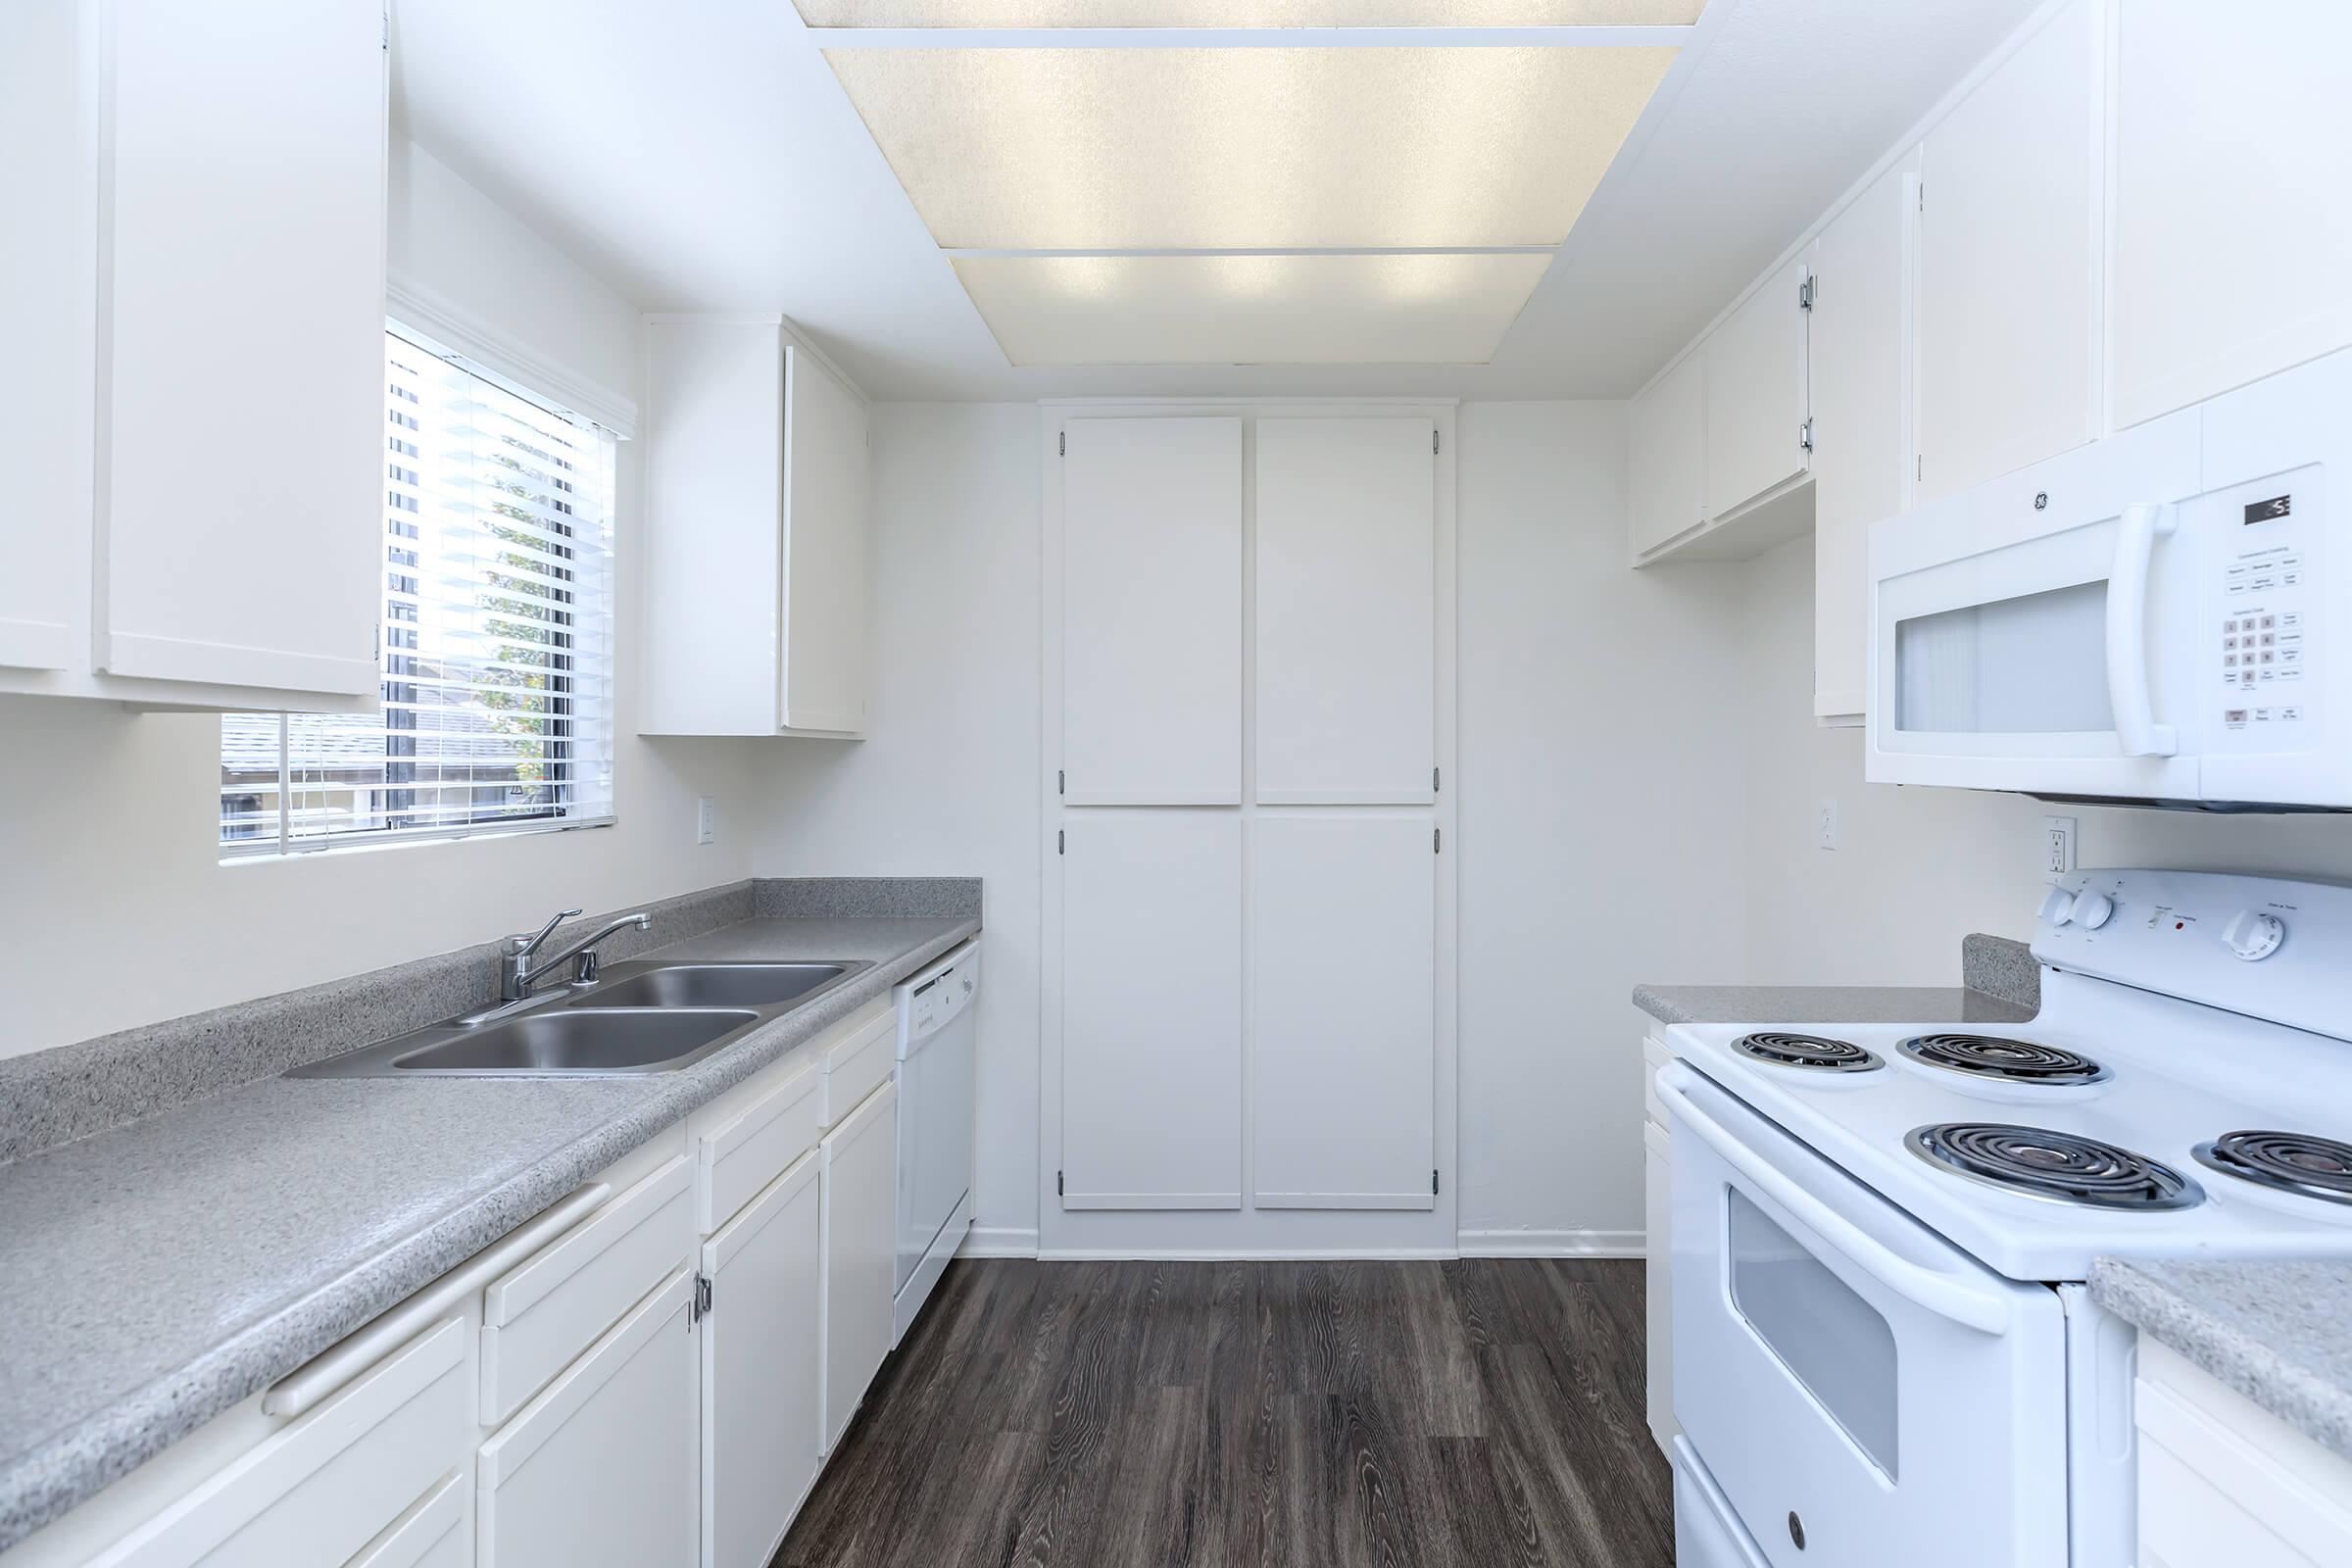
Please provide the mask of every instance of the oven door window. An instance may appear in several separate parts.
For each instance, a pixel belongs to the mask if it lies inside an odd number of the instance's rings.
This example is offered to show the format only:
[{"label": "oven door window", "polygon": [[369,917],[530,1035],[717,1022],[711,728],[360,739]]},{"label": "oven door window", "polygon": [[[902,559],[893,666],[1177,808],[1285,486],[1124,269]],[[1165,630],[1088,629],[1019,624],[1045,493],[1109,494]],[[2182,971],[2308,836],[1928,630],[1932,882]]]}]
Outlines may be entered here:
[{"label": "oven door window", "polygon": [[1732,1301],[1747,1325],[1889,1481],[1898,1479],[1898,1392],[1896,1341],[1886,1319],[1736,1188],[1727,1188],[1729,1218],[1729,1267]]},{"label": "oven door window", "polygon": [[1895,625],[1895,728],[1899,731],[1949,734],[2094,733],[2114,730],[2105,648],[2107,580],[2101,579],[1904,619]]}]

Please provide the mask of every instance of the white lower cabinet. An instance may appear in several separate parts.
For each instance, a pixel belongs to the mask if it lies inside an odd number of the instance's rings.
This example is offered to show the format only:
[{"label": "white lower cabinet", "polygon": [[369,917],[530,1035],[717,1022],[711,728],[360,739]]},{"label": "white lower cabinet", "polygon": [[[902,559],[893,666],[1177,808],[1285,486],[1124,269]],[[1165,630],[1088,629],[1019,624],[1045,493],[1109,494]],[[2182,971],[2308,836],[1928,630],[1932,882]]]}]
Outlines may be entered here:
[{"label": "white lower cabinet", "polygon": [[764,1568],[817,1473],[820,1454],[820,1348],[819,1337],[821,1154],[807,1152],[702,1248],[702,1272],[711,1283],[711,1306],[701,1327],[703,1487],[702,1561],[706,1568]]},{"label": "white lower cabinet", "polygon": [[2142,1337],[2133,1403],[2138,1442],[2138,1568],[2200,1568],[2209,1564],[2262,1564],[2266,1568],[2335,1568],[2352,1560],[2352,1461],[2323,1446],[2165,1347]]},{"label": "white lower cabinet", "polygon": [[1671,1182],[1670,1138],[1650,1085],[1657,1069],[1671,1059],[1661,1043],[1645,1038],[1643,1045],[1646,1110],[1642,1128],[1644,1141],[1646,1420],[1654,1439],[1671,1459],[1674,1440],[1680,1431],[1673,1414],[1671,1250],[1670,1245]]},{"label": "white lower cabinet", "polygon": [[473,1493],[470,1477],[462,1470],[451,1475],[366,1547],[347,1568],[466,1568],[473,1562],[471,1528]]},{"label": "white lower cabinet", "polygon": [[895,1274],[896,1085],[887,1083],[833,1128],[821,1144],[822,1187],[820,1337],[822,1342],[822,1447],[829,1453],[842,1436],[892,1346]]},{"label": "white lower cabinet", "polygon": [[480,1449],[477,1466],[477,1568],[640,1568],[696,1561],[700,1527],[700,1380],[692,1315],[698,1281],[682,1268],[610,1331]]},{"label": "white lower cabinet", "polygon": [[104,1568],[230,1568],[232,1564],[345,1564],[459,1468],[470,1417],[464,1323],[453,1319],[422,1335],[310,1414],[296,1420],[193,1488],[181,1498],[91,1560]]}]

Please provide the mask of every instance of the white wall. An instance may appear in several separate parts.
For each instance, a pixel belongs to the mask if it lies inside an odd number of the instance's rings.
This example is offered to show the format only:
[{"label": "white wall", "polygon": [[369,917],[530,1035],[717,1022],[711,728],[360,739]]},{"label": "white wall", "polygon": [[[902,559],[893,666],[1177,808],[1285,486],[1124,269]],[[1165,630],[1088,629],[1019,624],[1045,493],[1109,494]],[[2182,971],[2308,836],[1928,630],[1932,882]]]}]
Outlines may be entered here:
[{"label": "white wall", "polygon": [[1742,827],[1740,781],[1726,777],[1727,735],[1739,726],[1741,568],[1727,564],[1637,573],[1625,569],[1625,405],[1602,403],[1466,404],[1460,416],[1460,1210],[1465,1249],[1509,1249],[1519,1231],[1532,1243],[1639,1245],[1642,1216],[1641,1017],[1628,998],[1638,980],[1739,979],[1742,966],[1740,909],[1723,871],[1737,865]]},{"label": "white wall", "polygon": [[[1806,536],[1769,553],[1745,567],[1746,709],[1742,767],[1747,808],[1745,872],[1750,976],[1762,983],[1954,984],[1960,936],[1975,929],[2029,940],[2042,882],[2040,825],[2044,813],[2076,816],[2082,865],[2152,865],[2352,879],[2352,816],[2237,815],[2053,805],[2005,794],[1864,784],[1860,729],[1821,729],[1811,719],[1812,539]],[[1826,796],[1841,806],[1840,848],[1826,853],[1815,846],[1815,807]]]},{"label": "white wall", "polygon": [[[1622,1241],[1641,1225],[1638,1016],[1626,999],[1635,980],[1670,970],[1735,978],[1740,965],[1738,899],[1709,899],[1711,867],[1737,863],[1742,815],[1717,776],[1739,710],[1740,568],[1634,575],[1623,568],[1623,406],[1552,403],[1465,406],[1460,440],[1461,1226],[1543,1247],[1585,1232]],[[756,786],[763,803],[754,869],[763,875],[966,873],[986,878],[988,960],[982,1018],[979,1218],[985,1243],[1033,1242],[1038,1202],[1040,483],[1033,405],[879,405],[873,422],[876,614],[872,739],[862,743],[798,742],[761,751]]]},{"label": "white wall", "polygon": [[754,867],[762,875],[978,875],[984,879],[984,979],[979,1027],[979,1145],[976,1223],[987,1238],[1009,1231],[1009,1246],[1034,1245],[1037,1211],[1040,877],[1040,548],[1042,510],[1035,405],[879,405],[872,410],[872,682],[866,742],[794,740],[760,746],[754,782],[760,803]]},{"label": "white wall", "polygon": [[[50,699],[0,699],[0,1056],[51,1046],[491,939],[570,904],[597,909],[679,893],[747,875],[751,858],[743,790],[748,753],[727,743],[639,742],[630,719],[639,450],[625,442],[620,453],[617,826],[608,829],[353,852],[222,866],[217,857],[218,718],[203,714],[133,714],[112,705]],[[420,151],[396,141],[392,172],[391,265],[545,359],[635,397],[639,383],[636,310]],[[720,798],[722,834],[714,847],[693,845],[694,798],[704,793]]]}]

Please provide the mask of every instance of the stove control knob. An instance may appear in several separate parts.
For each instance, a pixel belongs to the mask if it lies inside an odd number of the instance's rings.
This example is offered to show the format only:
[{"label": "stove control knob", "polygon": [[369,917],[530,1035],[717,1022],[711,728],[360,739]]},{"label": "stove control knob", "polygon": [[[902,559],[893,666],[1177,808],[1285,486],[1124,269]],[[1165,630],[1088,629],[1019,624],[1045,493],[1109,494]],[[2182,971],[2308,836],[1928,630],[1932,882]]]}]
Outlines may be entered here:
[{"label": "stove control knob", "polygon": [[2286,935],[2284,925],[2277,916],[2249,909],[2239,911],[2230,919],[2223,932],[2223,940],[2235,956],[2245,961],[2256,961],[2268,957],[2278,950]]},{"label": "stove control knob", "polygon": [[2097,930],[2109,921],[2114,911],[2114,903],[2108,896],[2093,890],[2086,889],[2075,898],[2072,908],[2073,922],[2086,930]]},{"label": "stove control knob", "polygon": [[2038,910],[2039,918],[2053,927],[2062,927],[2075,916],[2076,897],[2063,886],[2053,884],[2048,889]]}]

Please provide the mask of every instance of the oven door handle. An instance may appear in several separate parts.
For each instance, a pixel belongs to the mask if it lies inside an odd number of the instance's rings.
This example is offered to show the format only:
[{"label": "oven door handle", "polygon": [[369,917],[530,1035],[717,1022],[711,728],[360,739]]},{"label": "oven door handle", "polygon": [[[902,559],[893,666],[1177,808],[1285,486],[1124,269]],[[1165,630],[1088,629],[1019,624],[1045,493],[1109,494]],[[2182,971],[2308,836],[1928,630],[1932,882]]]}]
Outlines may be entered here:
[{"label": "oven door handle", "polygon": [[2110,703],[2120,749],[2127,757],[2172,757],[2179,751],[2175,727],[2154,722],[2146,632],[2148,591],[2155,541],[2176,531],[2176,508],[2159,503],[2132,503],[2121,514],[2114,561],[2109,581],[2105,614],[2105,650]]},{"label": "oven door handle", "polygon": [[1956,1323],[1995,1337],[2006,1333],[2010,1325],[2010,1303],[2004,1295],[1974,1287],[1903,1258],[1757,1155],[1661,1073],[1654,1087],[1662,1102],[1736,1171],[1879,1281],[1917,1305]]}]

